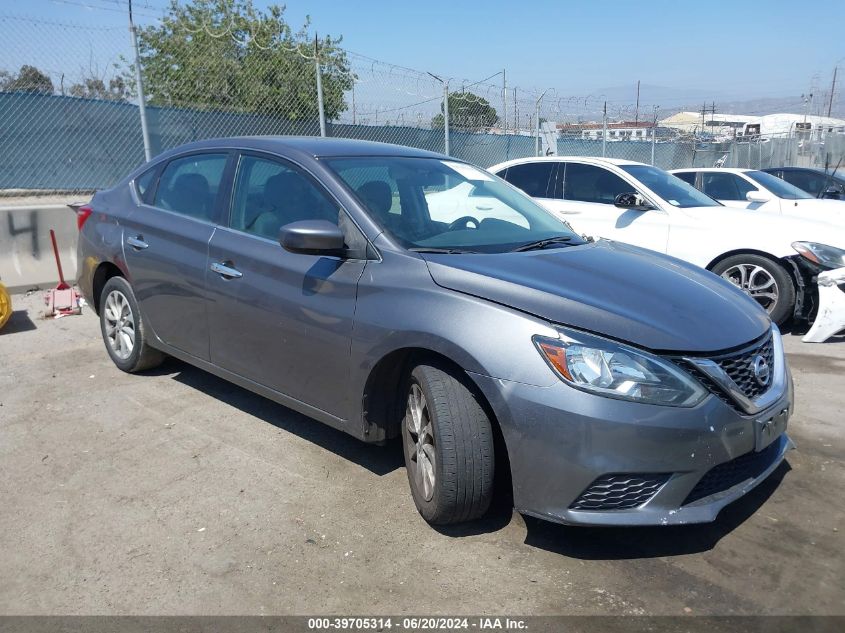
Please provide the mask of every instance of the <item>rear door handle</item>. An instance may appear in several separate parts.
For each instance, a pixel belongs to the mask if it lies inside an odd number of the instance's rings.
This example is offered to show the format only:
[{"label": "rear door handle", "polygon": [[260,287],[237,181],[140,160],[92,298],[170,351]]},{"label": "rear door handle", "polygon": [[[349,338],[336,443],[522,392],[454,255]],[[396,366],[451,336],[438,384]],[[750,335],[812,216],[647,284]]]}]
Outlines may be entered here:
[{"label": "rear door handle", "polygon": [[142,250],[148,248],[149,245],[143,240],[143,236],[139,235],[138,236],[132,237],[127,238],[126,243],[133,248],[137,250]]},{"label": "rear door handle", "polygon": [[237,279],[243,277],[243,273],[233,267],[226,265],[230,262],[225,263],[215,262],[210,265],[210,270],[218,274],[225,279]]}]

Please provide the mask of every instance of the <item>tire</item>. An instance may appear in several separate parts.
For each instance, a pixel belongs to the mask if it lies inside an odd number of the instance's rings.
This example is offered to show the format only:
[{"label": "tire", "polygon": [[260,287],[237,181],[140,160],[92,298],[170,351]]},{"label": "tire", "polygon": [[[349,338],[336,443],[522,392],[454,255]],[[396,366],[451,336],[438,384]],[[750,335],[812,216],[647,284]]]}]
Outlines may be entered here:
[{"label": "tire", "polygon": [[130,284],[123,277],[115,276],[107,281],[101,293],[99,312],[102,337],[107,351],[115,365],[123,371],[133,373],[153,368],[161,364],[165,358],[164,354],[148,345],[146,332],[139,308]]},{"label": "tire", "polygon": [[711,271],[731,282],[757,301],[770,315],[771,319],[780,325],[792,317],[796,296],[795,285],[787,270],[771,259],[756,254],[739,254],[727,258],[714,265]]},{"label": "tire", "polygon": [[[435,366],[422,364],[412,370],[405,384],[406,411],[402,423],[402,442],[410,487],[416,507],[426,521],[435,526],[470,521],[481,517],[488,509],[492,499],[494,476],[494,438],[489,418],[470,389],[451,373]],[[426,461],[431,467],[432,479],[427,478]],[[421,423],[417,424],[414,409],[416,403]]]}]

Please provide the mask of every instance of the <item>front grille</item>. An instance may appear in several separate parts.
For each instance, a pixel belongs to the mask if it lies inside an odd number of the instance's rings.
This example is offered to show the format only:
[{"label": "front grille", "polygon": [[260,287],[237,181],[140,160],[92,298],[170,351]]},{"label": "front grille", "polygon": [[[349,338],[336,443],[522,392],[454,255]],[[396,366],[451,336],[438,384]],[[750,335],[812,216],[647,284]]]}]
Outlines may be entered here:
[{"label": "front grille", "polygon": [[696,485],[681,505],[685,505],[728,489],[747,480],[753,479],[760,476],[778,457],[781,447],[781,440],[776,440],[760,452],[750,452],[715,467],[708,471]]},{"label": "front grille", "polygon": [[671,474],[609,474],[598,477],[569,507],[576,510],[619,510],[635,508],[641,506],[654,496],[669,478]]},{"label": "front grille", "polygon": [[[753,399],[765,392],[771,384],[771,377],[774,372],[774,349],[771,334],[762,343],[736,354],[714,359],[748,398]],[[769,380],[765,385],[761,385],[756,379],[754,371],[754,360],[760,354],[767,362],[770,370]]]},{"label": "front grille", "polygon": [[[737,352],[707,357],[719,365],[737,386],[740,391],[747,397],[753,400],[769,389],[774,371],[774,346],[771,334],[767,334],[763,339],[757,341]],[[746,414],[733,398],[713,380],[693,363],[681,358],[671,358],[693,375],[703,384],[705,388],[740,413]],[[770,377],[768,382],[764,387],[758,383],[754,374],[754,360],[758,354],[762,355],[768,363],[770,371]]]}]

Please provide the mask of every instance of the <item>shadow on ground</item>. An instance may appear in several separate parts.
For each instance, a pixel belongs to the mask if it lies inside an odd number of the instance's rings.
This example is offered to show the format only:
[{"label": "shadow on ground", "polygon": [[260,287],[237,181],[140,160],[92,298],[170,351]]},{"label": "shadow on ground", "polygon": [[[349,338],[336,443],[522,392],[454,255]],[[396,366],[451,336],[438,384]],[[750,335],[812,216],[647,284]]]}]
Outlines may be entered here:
[{"label": "shadow on ground", "polygon": [[35,323],[30,319],[26,310],[18,310],[12,312],[9,319],[4,327],[0,331],[0,336],[37,329]]},{"label": "shadow on ground", "polygon": [[292,433],[368,470],[380,477],[405,466],[399,441],[391,441],[384,447],[363,442],[345,433],[339,431],[207,372],[170,357],[161,367],[146,373],[153,375],[169,375],[176,381],[203,392],[244,412],[287,432]]},{"label": "shadow on ground", "polygon": [[[724,508],[714,523],[687,526],[604,528],[564,526],[528,516],[524,517],[527,532],[525,544],[551,552],[582,560],[614,560],[649,558],[699,553],[713,549],[719,541],[743,523],[761,508],[791,469],[785,460],[768,478],[745,496]],[[205,393],[287,432],[292,433],[366,469],[379,477],[404,467],[401,444],[397,439],[386,446],[371,445],[190,365],[171,358],[160,367],[147,373],[158,375],[170,375],[174,380]],[[505,477],[497,480],[493,506],[481,520],[465,524],[432,527],[442,534],[457,538],[497,532],[519,516],[514,512],[509,480]]]}]

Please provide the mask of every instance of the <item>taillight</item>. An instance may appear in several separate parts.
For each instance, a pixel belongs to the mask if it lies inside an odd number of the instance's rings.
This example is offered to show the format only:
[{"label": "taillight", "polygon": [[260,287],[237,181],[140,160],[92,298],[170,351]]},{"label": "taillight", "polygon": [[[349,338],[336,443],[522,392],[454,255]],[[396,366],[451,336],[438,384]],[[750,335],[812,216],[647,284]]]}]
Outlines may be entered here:
[{"label": "taillight", "polygon": [[76,208],[77,218],[77,222],[78,230],[81,231],[84,224],[91,215],[92,213],[92,208],[86,205]]}]

